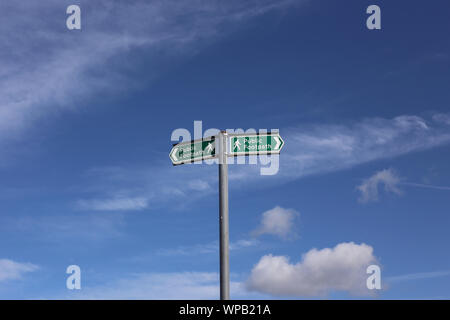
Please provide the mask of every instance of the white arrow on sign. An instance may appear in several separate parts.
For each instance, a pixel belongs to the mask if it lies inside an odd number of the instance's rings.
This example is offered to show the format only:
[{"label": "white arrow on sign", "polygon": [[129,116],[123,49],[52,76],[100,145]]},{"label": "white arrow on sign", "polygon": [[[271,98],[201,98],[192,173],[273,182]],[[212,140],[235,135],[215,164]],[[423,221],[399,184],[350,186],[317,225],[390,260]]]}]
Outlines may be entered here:
[{"label": "white arrow on sign", "polygon": [[281,144],[281,140],[276,136],[272,137],[274,138],[277,144],[276,143],[275,150],[277,150]]},{"label": "white arrow on sign", "polygon": [[174,149],[173,147],[172,153],[170,155],[173,159],[174,161],[178,161],[178,158],[176,157],[176,153],[178,149],[176,146]]}]

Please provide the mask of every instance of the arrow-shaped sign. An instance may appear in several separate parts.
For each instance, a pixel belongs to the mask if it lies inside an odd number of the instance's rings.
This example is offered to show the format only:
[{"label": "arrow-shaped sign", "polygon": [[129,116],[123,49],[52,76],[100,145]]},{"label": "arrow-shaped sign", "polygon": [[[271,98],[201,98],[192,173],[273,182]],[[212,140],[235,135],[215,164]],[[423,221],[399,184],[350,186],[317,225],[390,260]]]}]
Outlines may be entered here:
[{"label": "arrow-shaped sign", "polygon": [[243,134],[229,134],[229,149],[228,156],[249,155],[276,154],[280,153],[281,150],[284,145],[284,142],[279,133],[244,134]]},{"label": "arrow-shaped sign", "polygon": [[207,138],[195,140],[192,141],[179,143],[174,145],[169,155],[170,158],[173,164],[176,165],[193,162],[195,161],[199,161],[216,157],[216,148],[215,137],[213,136]]}]

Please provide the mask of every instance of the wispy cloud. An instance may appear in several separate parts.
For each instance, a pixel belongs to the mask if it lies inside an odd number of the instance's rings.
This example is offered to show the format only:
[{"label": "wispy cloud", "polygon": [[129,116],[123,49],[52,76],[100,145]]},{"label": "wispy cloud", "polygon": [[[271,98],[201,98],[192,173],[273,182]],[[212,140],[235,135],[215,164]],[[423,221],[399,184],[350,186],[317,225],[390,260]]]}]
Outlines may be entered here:
[{"label": "wispy cloud", "polygon": [[36,271],[39,267],[36,265],[29,263],[22,263],[16,262],[12,260],[6,259],[0,259],[0,283],[4,281],[11,280],[16,280],[21,278],[26,273]]},{"label": "wispy cloud", "polygon": [[365,203],[372,201],[377,201],[379,193],[379,186],[382,185],[385,191],[393,193],[398,195],[402,193],[398,186],[401,180],[399,176],[391,169],[385,169],[375,173],[369,178],[366,179],[356,188],[360,191],[361,195],[359,199],[360,202]]},{"label": "wispy cloud", "polygon": [[428,272],[414,273],[396,276],[387,277],[386,280],[387,283],[392,283],[417,280],[428,279],[441,277],[450,276],[450,270],[445,270],[447,271],[438,271]]},{"label": "wispy cloud", "polygon": [[281,158],[281,176],[296,178],[311,174],[324,173],[345,169],[368,162],[396,157],[413,152],[417,152],[450,143],[450,126],[430,120],[428,121],[421,117],[410,115],[403,115],[391,119],[377,118],[370,118],[347,125],[338,124],[308,125],[298,129],[289,129],[283,130],[282,134],[286,136],[285,153]]},{"label": "wispy cloud", "polygon": [[[219,274],[212,272],[180,272],[178,273],[153,273],[135,274],[107,284],[94,287],[85,287],[79,292],[65,298],[82,299],[155,299],[219,299]],[[238,297],[246,294],[245,290],[240,282],[232,281],[230,286],[232,296]]]},{"label": "wispy cloud", "polygon": [[78,201],[78,205],[81,209],[85,210],[104,211],[125,211],[141,210],[147,208],[148,204],[148,199],[141,197],[136,197],[130,198],[118,197],[120,198],[108,199],[102,199],[82,200]]},{"label": "wispy cloud", "polygon": [[54,117],[63,110],[77,109],[83,106],[93,93],[119,93],[139,85],[131,79],[127,78],[124,71],[134,69],[130,63],[114,64],[114,58],[131,53],[135,49],[145,50],[147,58],[152,57],[149,63],[154,63],[154,77],[158,72],[158,65],[165,61],[195,54],[205,42],[216,39],[251,18],[273,10],[285,8],[296,3],[296,1],[243,1],[165,0],[147,1],[137,0],[112,2],[105,0],[82,3],[82,31],[68,31],[65,26],[67,3],[51,0],[38,2],[5,0],[0,3],[0,10],[3,14],[0,35],[2,46],[0,60],[0,142],[16,136],[44,117]]},{"label": "wispy cloud", "polygon": [[259,244],[259,241],[254,239],[243,239],[233,242],[230,243],[229,246],[230,251],[234,251],[246,248],[255,246]]},{"label": "wispy cloud", "polygon": [[91,242],[94,240],[100,241],[117,237],[122,235],[122,230],[124,223],[124,217],[123,213],[99,212],[95,215],[90,212],[82,213],[79,212],[75,214],[38,215],[28,215],[8,217],[0,217],[0,232],[6,233],[11,231],[15,235],[20,234],[22,238],[33,237],[39,234],[39,238],[44,241],[62,243],[61,240],[68,240],[75,239],[78,241],[86,241]]},{"label": "wispy cloud", "polygon": [[450,187],[446,186],[442,186],[426,184],[409,182],[402,182],[403,185],[411,186],[415,187],[432,189],[439,190],[441,190],[450,191]]},{"label": "wispy cloud", "polygon": [[[189,246],[180,246],[175,248],[167,249],[162,249],[158,250],[157,254],[165,256],[188,256],[204,254],[215,254],[219,252],[219,245],[218,241],[212,241],[212,242],[204,244],[193,245]],[[252,239],[240,239],[229,244],[229,250],[232,252],[251,247],[253,247],[259,244],[259,241]]]},{"label": "wispy cloud", "polygon": [[432,118],[433,118],[433,120],[439,123],[444,123],[442,124],[450,125],[450,114],[440,113],[436,114],[434,114]]},{"label": "wispy cloud", "polygon": [[[182,169],[168,164],[157,167],[141,167],[137,168],[127,167],[111,167],[90,169],[86,176],[89,191],[92,195],[90,199],[79,199],[75,204],[79,209],[94,210],[103,210],[121,207],[122,211],[147,208],[150,203],[153,210],[165,205],[181,208],[197,200],[214,194],[217,189],[213,187],[217,182],[217,172],[214,166],[185,165]],[[86,190],[86,185],[79,188]]]},{"label": "wispy cloud", "polygon": [[450,187],[444,186],[438,186],[434,185],[410,182],[406,181],[399,176],[392,168],[388,168],[377,172],[370,177],[364,180],[357,188],[360,193],[359,202],[365,203],[373,201],[377,201],[379,198],[379,189],[382,187],[386,193],[391,193],[399,195],[404,192],[399,188],[400,185],[405,186],[423,188],[438,190],[443,190],[450,191]]}]

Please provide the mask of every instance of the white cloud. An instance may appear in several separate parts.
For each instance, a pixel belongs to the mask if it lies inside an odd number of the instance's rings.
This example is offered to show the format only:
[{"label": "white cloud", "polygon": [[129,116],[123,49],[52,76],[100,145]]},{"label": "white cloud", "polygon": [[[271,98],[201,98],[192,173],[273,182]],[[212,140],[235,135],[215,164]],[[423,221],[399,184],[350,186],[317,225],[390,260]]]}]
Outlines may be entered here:
[{"label": "white cloud", "polygon": [[253,269],[247,283],[248,289],[277,296],[323,296],[332,291],[343,291],[359,295],[369,294],[366,284],[367,277],[366,268],[377,261],[373,253],[373,249],[370,245],[350,243],[341,243],[332,248],[327,248],[319,250],[313,249],[304,254],[300,262],[292,264],[287,257],[269,255],[263,256]]},{"label": "white cloud", "polygon": [[0,282],[10,280],[14,280],[22,278],[23,274],[37,270],[39,266],[29,263],[21,263],[17,262],[7,259],[0,259]]},{"label": "white cloud", "polygon": [[[74,294],[69,298],[86,299],[154,299],[158,300],[165,299],[219,299],[219,277],[217,273],[209,272],[175,272],[173,273],[155,273],[137,274],[106,285],[95,287],[84,287],[81,291]],[[241,283],[232,281],[230,285],[231,289],[231,294],[235,297],[242,295],[246,292]]]},{"label": "white cloud", "polygon": [[295,219],[300,215],[295,210],[291,209],[285,209],[281,207],[277,206],[276,207],[263,213],[262,216],[260,226],[253,231],[253,235],[258,236],[264,234],[269,234],[278,236],[285,239],[296,234],[293,230]]},{"label": "white cloud", "polygon": [[397,174],[391,169],[385,169],[376,173],[368,179],[364,180],[362,184],[356,188],[361,192],[361,196],[359,199],[360,202],[366,203],[370,201],[377,201],[379,192],[379,185],[383,185],[385,191],[397,194],[401,194],[401,191],[398,186],[401,180]]},{"label": "white cloud", "polygon": [[104,211],[127,211],[140,210],[144,209],[148,207],[148,200],[143,197],[134,197],[130,198],[126,197],[118,197],[120,198],[106,199],[78,200],[79,207],[85,210]]}]

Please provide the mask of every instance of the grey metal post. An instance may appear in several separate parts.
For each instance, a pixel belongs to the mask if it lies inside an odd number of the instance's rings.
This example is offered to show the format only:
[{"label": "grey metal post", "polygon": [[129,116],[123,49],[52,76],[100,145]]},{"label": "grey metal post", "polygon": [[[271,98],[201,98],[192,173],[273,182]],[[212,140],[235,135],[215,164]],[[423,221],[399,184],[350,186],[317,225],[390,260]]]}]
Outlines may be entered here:
[{"label": "grey metal post", "polygon": [[230,283],[229,274],[229,223],[228,200],[228,171],[226,150],[227,148],[227,135],[225,131],[221,131],[219,134],[219,210],[220,238],[220,300],[230,300],[230,292],[229,287]]}]

